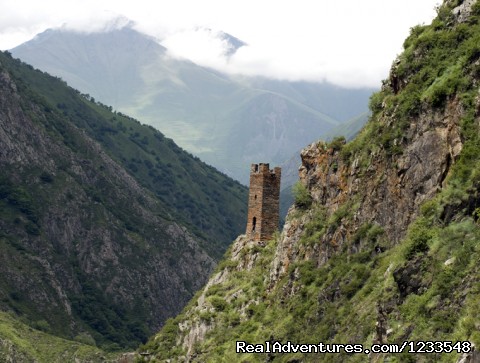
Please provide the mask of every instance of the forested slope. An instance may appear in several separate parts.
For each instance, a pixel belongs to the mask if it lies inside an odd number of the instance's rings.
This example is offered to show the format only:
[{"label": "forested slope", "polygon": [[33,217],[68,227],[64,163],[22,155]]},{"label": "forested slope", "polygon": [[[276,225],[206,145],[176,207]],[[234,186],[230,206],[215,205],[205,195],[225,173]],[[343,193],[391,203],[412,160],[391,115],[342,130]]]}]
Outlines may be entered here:
[{"label": "forested slope", "polygon": [[8,53],[0,53],[0,307],[16,313],[34,326],[54,334],[69,338],[84,334],[103,347],[122,348],[135,346],[179,310],[205,281],[217,259],[226,248],[227,241],[244,229],[246,188],[182,150],[159,132],[126,116],[111,112],[109,107],[93,102],[67,86],[61,81],[11,58]]}]

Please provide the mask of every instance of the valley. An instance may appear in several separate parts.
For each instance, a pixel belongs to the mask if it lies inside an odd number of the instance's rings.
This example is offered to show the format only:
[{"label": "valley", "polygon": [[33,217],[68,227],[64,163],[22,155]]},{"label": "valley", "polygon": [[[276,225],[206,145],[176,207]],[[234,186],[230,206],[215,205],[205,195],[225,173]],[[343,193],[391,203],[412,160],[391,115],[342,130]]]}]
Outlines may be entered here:
[{"label": "valley", "polygon": [[[414,25],[379,88],[346,88],[328,83],[224,73],[172,55],[160,40],[138,31],[130,22],[107,30],[75,31],[62,27],[45,31],[9,52],[0,52],[0,362],[112,362],[430,362],[473,363],[479,361],[480,331],[480,102],[480,1],[471,0],[444,0],[431,24]],[[422,341],[449,342],[456,347],[449,352],[375,352],[376,345],[417,347]],[[249,44],[229,34],[219,33],[229,57],[242,52]],[[339,353],[307,352],[297,344],[343,346]],[[283,344],[293,347],[289,352],[269,348]],[[253,184],[250,193],[246,185],[251,172]]]}]

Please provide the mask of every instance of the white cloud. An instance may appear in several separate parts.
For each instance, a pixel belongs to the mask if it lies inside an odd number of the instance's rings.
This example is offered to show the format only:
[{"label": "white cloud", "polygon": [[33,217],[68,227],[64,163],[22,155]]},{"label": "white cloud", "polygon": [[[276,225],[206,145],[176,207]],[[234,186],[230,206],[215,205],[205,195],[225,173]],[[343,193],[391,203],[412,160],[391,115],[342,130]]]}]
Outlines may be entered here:
[{"label": "white cloud", "polygon": [[167,48],[170,56],[189,59],[196,63],[215,68],[223,66],[223,65],[230,49],[229,42],[221,37],[221,32],[199,27],[192,29],[186,29],[170,34],[161,41],[161,44]]},{"label": "white cloud", "polygon": [[[341,2],[322,0],[254,0],[245,0],[237,3],[221,0],[179,0],[173,1],[77,0],[66,1],[56,0],[33,1],[18,0],[0,3],[0,49],[7,49],[25,41],[48,27],[57,27],[67,23],[69,28],[85,31],[99,31],[114,17],[122,15],[134,21],[137,29],[161,39],[172,56],[187,58],[197,63],[224,71],[251,75],[256,74],[285,79],[328,80],[337,84],[349,86],[378,86],[381,79],[386,77],[391,63],[401,49],[401,45],[410,28],[416,24],[431,21],[437,0],[345,0]],[[230,57],[225,57],[227,44],[219,35],[218,30],[229,33],[249,44]]]}]

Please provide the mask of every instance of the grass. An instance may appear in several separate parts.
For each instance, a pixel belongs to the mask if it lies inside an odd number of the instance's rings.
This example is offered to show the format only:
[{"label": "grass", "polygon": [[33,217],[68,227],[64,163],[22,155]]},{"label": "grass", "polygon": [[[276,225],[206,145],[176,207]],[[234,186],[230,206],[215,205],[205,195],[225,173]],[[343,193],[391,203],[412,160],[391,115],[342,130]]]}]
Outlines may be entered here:
[{"label": "grass", "polygon": [[81,361],[96,362],[114,362],[119,357],[119,353],[107,353],[99,349],[94,346],[82,344],[78,342],[70,341],[53,336],[32,328],[21,322],[16,318],[10,314],[5,312],[0,312],[0,360],[5,359],[9,357],[15,361],[47,363],[73,361],[77,359]]}]

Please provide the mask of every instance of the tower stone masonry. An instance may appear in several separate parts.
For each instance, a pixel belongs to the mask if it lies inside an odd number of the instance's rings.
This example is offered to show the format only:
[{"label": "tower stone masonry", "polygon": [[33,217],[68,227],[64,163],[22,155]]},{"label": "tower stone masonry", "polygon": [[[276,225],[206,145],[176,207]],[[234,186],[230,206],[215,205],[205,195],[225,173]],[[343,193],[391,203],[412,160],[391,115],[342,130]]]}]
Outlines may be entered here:
[{"label": "tower stone masonry", "polygon": [[252,240],[259,241],[265,241],[270,239],[279,227],[279,202],[280,190],[281,168],[277,167],[270,171],[268,163],[251,164],[249,197],[248,206],[248,216],[246,233]]}]

